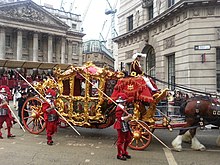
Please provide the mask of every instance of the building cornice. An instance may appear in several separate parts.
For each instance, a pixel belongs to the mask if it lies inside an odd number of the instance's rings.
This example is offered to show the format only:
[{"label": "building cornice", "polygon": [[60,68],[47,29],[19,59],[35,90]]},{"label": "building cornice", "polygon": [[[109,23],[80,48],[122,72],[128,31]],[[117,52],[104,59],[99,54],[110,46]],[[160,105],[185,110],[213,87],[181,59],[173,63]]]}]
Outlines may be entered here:
[{"label": "building cornice", "polygon": [[[43,8],[32,1],[20,1],[16,2],[3,4],[0,4],[0,11],[1,15],[0,18],[10,21],[15,22],[21,22],[31,24],[31,25],[42,26],[42,25],[47,27],[61,30],[66,31],[70,28],[69,26],[59,19],[53,15]],[[53,21],[53,23],[50,23],[47,19],[46,21],[45,16]]]},{"label": "building cornice", "polygon": [[114,38],[113,39],[114,42],[119,42],[119,41],[124,39],[128,37],[134,36],[134,35],[144,31],[149,31],[150,28],[154,27],[161,22],[168,18],[173,16],[176,13],[180,11],[180,9],[192,7],[199,6],[204,6],[216,4],[220,4],[220,1],[216,0],[181,0],[171,7],[159,15],[150,20],[142,25],[128,32],[118,36]]}]

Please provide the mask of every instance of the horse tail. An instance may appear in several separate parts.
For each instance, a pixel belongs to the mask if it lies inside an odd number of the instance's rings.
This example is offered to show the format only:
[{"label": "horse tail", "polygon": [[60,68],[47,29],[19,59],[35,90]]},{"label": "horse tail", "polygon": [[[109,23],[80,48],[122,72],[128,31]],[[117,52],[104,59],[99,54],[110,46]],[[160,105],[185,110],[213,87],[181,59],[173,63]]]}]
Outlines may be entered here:
[{"label": "horse tail", "polygon": [[181,104],[180,109],[180,114],[182,115],[186,114],[183,112],[185,112],[185,108],[188,102],[186,100],[185,102]]}]

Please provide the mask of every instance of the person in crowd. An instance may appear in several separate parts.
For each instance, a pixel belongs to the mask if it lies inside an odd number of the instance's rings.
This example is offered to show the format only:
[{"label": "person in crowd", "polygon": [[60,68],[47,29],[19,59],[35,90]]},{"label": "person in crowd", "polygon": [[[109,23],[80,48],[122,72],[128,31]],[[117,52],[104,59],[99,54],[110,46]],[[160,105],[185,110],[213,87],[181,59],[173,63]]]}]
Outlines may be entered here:
[{"label": "person in crowd", "polygon": [[167,98],[168,102],[173,102],[174,98],[172,93],[170,91],[167,95]]},{"label": "person in crowd", "polygon": [[47,143],[49,145],[53,145],[53,142],[52,137],[57,130],[58,120],[58,115],[55,109],[56,108],[55,105],[56,104],[55,102],[56,92],[52,89],[48,89],[46,92],[46,99],[44,103],[42,105],[42,110],[44,113],[44,117],[46,124]]},{"label": "person in crowd", "polygon": [[4,139],[3,138],[1,130],[3,127],[3,123],[6,122],[7,131],[8,131],[7,137],[10,138],[12,138],[16,136],[11,133],[12,124],[14,120],[14,118],[12,116],[11,112],[9,108],[7,92],[5,88],[1,88],[0,93],[0,139]]},{"label": "person in crowd", "polygon": [[[23,91],[21,94],[21,96],[22,97],[18,98],[18,116],[21,124],[23,125],[22,118],[22,108],[24,104],[27,99],[27,93]],[[24,111],[24,117],[28,117],[28,112],[26,111]],[[27,119],[24,120],[27,122]]]},{"label": "person in crowd", "polygon": [[13,98],[13,102],[14,108],[17,108],[17,102],[18,100],[21,96],[22,89],[20,85],[20,83],[18,86],[13,88],[12,90]]},{"label": "person in crowd", "polygon": [[135,59],[131,64],[131,76],[136,76],[141,75],[145,81],[147,86],[151,89],[152,92],[156,92],[158,91],[157,87],[153,86],[152,81],[150,78],[145,76],[143,70],[142,72],[142,68],[140,62],[142,55],[137,53],[135,54],[134,54],[132,58]]},{"label": "person in crowd", "polygon": [[176,91],[174,98],[174,102],[173,100],[175,108],[174,109],[174,115],[178,115],[181,113],[179,111],[180,107],[184,100],[183,101],[182,93],[180,91]]},{"label": "person in crowd", "polygon": [[183,94],[179,91],[176,91],[174,98],[174,106],[180,106],[181,105],[183,100],[182,95]]},{"label": "person in crowd", "polygon": [[117,149],[118,153],[117,154],[117,159],[122,160],[130,159],[132,157],[128,154],[127,149],[129,142],[130,144],[131,138],[131,133],[129,129],[128,121],[132,118],[132,115],[127,112],[126,101],[127,97],[128,98],[126,94],[122,93],[119,93],[118,95],[118,99],[115,101],[118,103],[115,114],[116,116],[116,121],[114,125],[114,129],[116,129],[118,138],[117,141]]},{"label": "person in crowd", "polygon": [[184,95],[183,93],[183,99],[182,97],[184,103],[185,102],[189,99],[189,94],[185,93]]}]

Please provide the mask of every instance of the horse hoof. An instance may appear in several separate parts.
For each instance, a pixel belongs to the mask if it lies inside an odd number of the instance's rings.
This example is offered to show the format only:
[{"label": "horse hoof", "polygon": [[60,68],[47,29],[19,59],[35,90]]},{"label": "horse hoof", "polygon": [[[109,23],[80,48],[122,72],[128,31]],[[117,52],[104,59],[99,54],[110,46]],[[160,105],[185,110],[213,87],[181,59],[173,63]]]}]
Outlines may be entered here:
[{"label": "horse hoof", "polygon": [[203,146],[199,148],[192,148],[193,150],[198,151],[205,151],[207,149],[205,148],[207,147]]},{"label": "horse hoof", "polygon": [[207,149],[205,148],[201,148],[200,151],[205,151]]},{"label": "horse hoof", "polygon": [[205,151],[206,149],[204,146],[200,148],[199,147],[199,151]]},{"label": "horse hoof", "polygon": [[181,152],[182,150],[182,148],[173,148],[173,150],[177,152]]}]

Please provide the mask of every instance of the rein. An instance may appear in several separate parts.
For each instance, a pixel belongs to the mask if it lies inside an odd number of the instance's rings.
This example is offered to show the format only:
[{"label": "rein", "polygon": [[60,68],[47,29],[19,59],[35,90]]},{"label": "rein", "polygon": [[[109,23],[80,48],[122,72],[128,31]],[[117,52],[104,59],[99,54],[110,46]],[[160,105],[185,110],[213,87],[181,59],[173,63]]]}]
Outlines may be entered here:
[{"label": "rein", "polygon": [[174,128],[171,129],[175,130],[187,130],[197,128],[202,126],[197,125],[195,126],[188,127]]},{"label": "rein", "polygon": [[198,93],[207,95],[220,97],[220,95],[214,94],[209,93],[197,90],[195,90],[183,85],[174,83],[170,83],[156,78],[146,74],[144,74],[144,75],[149,77],[156,81],[157,81],[163,84],[169,85],[180,88],[181,89],[183,89],[194,93]]}]

